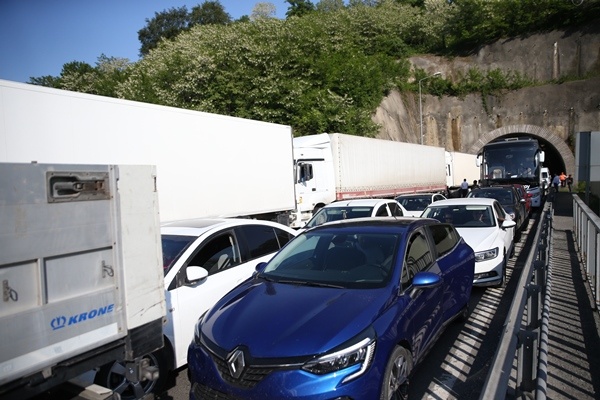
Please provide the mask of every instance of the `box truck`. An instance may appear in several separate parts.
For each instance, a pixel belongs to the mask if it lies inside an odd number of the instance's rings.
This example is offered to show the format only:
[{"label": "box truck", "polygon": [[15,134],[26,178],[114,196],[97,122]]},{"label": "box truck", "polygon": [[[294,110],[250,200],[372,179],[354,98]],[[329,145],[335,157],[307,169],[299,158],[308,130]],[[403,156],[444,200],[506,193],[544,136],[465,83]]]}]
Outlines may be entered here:
[{"label": "box truck", "polygon": [[314,135],[294,138],[294,164],[296,168],[296,183],[297,209],[292,220],[292,226],[300,228],[311,218],[313,213],[325,205],[335,201],[360,198],[390,198],[405,193],[446,191],[445,152],[443,148],[335,133]]},{"label": "box truck", "polygon": [[0,307],[0,399],[25,399],[44,392],[83,373],[114,359],[125,360],[132,381],[156,379],[156,369],[139,360],[141,356],[163,347],[162,329],[166,316],[156,184],[156,169],[152,166],[0,163],[0,275],[3,297]]},{"label": "box truck", "polygon": [[15,162],[155,165],[157,169],[157,183],[160,205],[160,221],[169,221],[200,217],[235,217],[239,216],[286,221],[291,211],[295,208],[292,132],[289,126],[80,93],[0,80],[0,162]]}]

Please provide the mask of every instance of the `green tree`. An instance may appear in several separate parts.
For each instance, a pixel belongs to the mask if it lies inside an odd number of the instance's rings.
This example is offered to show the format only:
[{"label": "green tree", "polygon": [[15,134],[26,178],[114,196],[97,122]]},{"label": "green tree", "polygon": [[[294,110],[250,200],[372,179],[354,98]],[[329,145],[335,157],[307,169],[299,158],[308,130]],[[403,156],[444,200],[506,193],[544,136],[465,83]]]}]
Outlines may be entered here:
[{"label": "green tree", "polygon": [[316,4],[315,9],[320,12],[332,12],[341,10],[345,7],[344,2],[343,0],[321,0]]},{"label": "green tree", "polygon": [[190,18],[189,27],[196,25],[206,25],[210,24],[225,25],[232,22],[231,16],[226,12],[224,8],[218,0],[214,0],[212,1],[208,0],[199,5],[193,7],[191,11]]},{"label": "green tree", "polygon": [[163,39],[173,39],[183,31],[188,28],[189,20],[189,16],[186,6],[176,8],[174,7],[161,12],[155,12],[155,16],[151,19],[146,19],[146,26],[138,31],[138,38],[141,43],[140,56],[145,56],[153,49],[157,47],[159,42]]},{"label": "green tree", "polygon": [[315,10],[314,4],[309,0],[285,0],[289,5],[286,15],[287,18],[294,17],[292,16],[300,17]]},{"label": "green tree", "polygon": [[55,76],[47,75],[45,76],[37,77],[30,77],[27,83],[35,85],[48,87],[55,88],[59,88],[61,87],[60,78]]}]

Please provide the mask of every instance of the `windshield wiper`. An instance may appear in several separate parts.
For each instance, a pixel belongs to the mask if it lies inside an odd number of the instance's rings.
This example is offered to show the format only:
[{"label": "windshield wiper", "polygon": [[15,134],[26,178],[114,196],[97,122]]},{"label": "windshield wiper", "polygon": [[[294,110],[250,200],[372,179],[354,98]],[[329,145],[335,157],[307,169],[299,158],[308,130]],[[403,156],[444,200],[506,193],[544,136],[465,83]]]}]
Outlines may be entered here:
[{"label": "windshield wiper", "polygon": [[332,288],[336,288],[340,289],[345,287],[344,286],[323,282],[308,281],[296,279],[289,279],[287,278],[279,279],[271,277],[267,277],[263,276],[263,278],[269,281],[278,283],[296,285],[301,286],[324,287]]}]

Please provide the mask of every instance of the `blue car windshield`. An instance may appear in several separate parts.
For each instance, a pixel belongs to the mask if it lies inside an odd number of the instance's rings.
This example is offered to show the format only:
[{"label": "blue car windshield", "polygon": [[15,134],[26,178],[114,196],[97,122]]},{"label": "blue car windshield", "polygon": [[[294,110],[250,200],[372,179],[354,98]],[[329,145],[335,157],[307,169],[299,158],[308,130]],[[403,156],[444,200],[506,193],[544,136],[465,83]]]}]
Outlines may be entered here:
[{"label": "blue car windshield", "polygon": [[385,286],[390,279],[398,250],[398,244],[402,235],[398,233],[363,233],[335,232],[331,229],[304,233],[293,240],[274,257],[259,276],[265,279],[278,282],[303,285],[353,288],[371,288]]}]

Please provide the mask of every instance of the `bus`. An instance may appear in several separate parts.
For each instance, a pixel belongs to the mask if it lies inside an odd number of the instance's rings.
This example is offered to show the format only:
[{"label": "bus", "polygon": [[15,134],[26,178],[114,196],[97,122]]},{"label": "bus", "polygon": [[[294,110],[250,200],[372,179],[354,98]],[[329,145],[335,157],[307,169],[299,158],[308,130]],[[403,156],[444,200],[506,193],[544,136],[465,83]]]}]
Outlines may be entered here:
[{"label": "bus", "polygon": [[483,146],[477,157],[477,164],[480,169],[480,175],[481,185],[486,186],[497,184],[507,184],[518,183],[524,185],[530,193],[540,191],[541,173],[545,155],[537,139],[529,137],[515,137],[513,138],[503,138],[497,139]]}]

